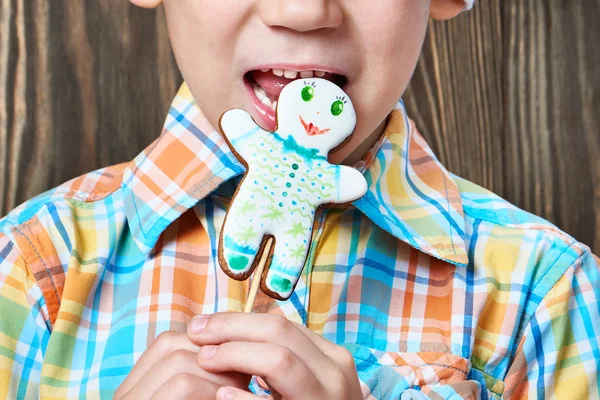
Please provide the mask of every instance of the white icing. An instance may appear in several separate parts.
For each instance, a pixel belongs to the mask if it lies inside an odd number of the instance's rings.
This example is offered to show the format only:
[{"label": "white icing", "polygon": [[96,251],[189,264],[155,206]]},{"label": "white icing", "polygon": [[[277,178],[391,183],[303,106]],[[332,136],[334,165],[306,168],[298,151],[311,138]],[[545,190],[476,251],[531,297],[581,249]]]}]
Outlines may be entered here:
[{"label": "white icing", "polygon": [[305,263],[312,234],[312,229],[316,208],[322,204],[351,202],[363,196],[367,189],[367,183],[362,174],[350,167],[334,165],[327,162],[327,153],[344,141],[353,132],[356,122],[356,115],[350,99],[338,86],[326,80],[318,78],[296,80],[285,87],[279,97],[278,118],[278,131],[273,133],[262,130],[247,112],[239,109],[231,110],[223,114],[220,123],[222,131],[235,150],[248,166],[248,171],[228,212],[227,218],[222,230],[224,267],[232,275],[240,277],[248,272],[265,235],[272,235],[275,239],[273,258],[266,279],[267,288],[282,298],[289,298]]}]

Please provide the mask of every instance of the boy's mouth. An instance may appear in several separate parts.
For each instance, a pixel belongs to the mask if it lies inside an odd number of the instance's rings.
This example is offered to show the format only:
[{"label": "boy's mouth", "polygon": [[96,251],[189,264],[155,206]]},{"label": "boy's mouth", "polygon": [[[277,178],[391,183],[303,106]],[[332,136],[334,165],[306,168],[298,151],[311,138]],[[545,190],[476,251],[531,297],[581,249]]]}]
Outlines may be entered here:
[{"label": "boy's mouth", "polygon": [[298,79],[314,78],[312,77],[326,79],[336,84],[343,89],[347,82],[346,77],[342,75],[320,70],[292,70],[273,68],[267,68],[269,69],[253,70],[245,74],[244,79],[245,86],[247,87],[249,95],[258,113],[268,129],[272,131],[276,130],[276,112],[279,96],[284,87],[291,82]]}]

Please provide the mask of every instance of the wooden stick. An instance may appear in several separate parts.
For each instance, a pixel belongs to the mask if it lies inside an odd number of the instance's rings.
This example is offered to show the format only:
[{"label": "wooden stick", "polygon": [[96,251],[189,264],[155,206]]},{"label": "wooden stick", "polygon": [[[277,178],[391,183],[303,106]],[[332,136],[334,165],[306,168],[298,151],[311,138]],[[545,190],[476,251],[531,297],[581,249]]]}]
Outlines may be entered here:
[{"label": "wooden stick", "polygon": [[254,272],[251,286],[249,294],[248,299],[245,306],[244,313],[248,313],[252,312],[252,311],[260,285],[260,283],[264,269],[270,254],[273,241],[272,237],[268,238],[268,239],[261,256],[259,263]]}]

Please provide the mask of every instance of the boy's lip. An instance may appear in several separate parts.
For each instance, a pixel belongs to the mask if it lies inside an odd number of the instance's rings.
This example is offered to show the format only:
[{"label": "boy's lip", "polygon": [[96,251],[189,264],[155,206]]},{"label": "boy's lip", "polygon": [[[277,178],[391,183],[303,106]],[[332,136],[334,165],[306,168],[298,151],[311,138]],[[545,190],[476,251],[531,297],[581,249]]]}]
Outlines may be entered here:
[{"label": "boy's lip", "polygon": [[[324,79],[332,80],[333,76],[341,77],[343,82],[341,86],[343,90],[349,83],[347,73],[342,69],[322,64],[314,63],[266,63],[259,64],[248,70],[244,73],[243,78],[244,83],[251,101],[260,118],[268,130],[275,131],[276,127],[276,111],[262,102],[257,96],[252,85],[256,85],[256,81],[250,81],[252,74],[275,69],[296,71],[300,72],[305,71],[317,71],[325,73]],[[269,94],[270,100],[275,100],[282,88],[280,87],[273,94]],[[295,79],[302,79],[299,73]]]}]

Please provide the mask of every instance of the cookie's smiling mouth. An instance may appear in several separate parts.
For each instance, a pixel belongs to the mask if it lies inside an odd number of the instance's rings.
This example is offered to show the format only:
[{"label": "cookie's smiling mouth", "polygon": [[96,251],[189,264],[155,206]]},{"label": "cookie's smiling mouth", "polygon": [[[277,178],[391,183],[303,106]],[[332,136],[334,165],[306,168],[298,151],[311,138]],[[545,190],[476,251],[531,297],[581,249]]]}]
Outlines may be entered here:
[{"label": "cookie's smiling mouth", "polygon": [[329,127],[325,129],[320,129],[315,125],[312,122],[308,123],[303,119],[301,115],[299,115],[300,121],[305,130],[306,134],[309,136],[315,136],[324,134],[330,131]]},{"label": "cookie's smiling mouth", "polygon": [[341,88],[344,89],[348,82],[347,78],[343,75],[320,70],[297,70],[273,68],[266,68],[258,70],[252,70],[245,74],[244,81],[255,107],[265,124],[269,129],[274,130],[276,126],[276,109],[280,93],[286,85],[298,79],[316,78],[320,78],[328,80],[334,83]]}]

